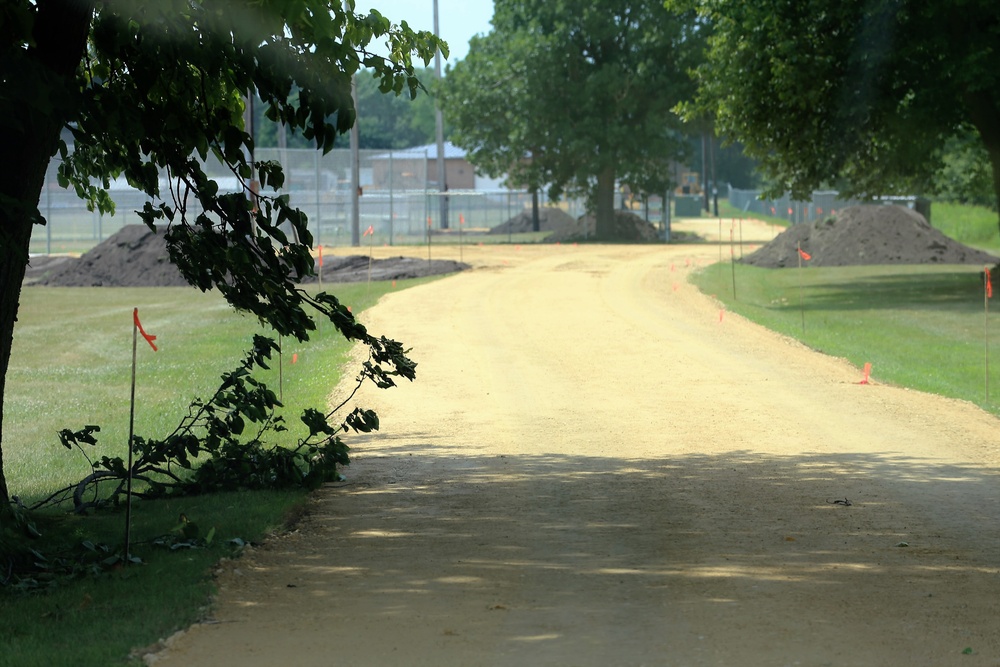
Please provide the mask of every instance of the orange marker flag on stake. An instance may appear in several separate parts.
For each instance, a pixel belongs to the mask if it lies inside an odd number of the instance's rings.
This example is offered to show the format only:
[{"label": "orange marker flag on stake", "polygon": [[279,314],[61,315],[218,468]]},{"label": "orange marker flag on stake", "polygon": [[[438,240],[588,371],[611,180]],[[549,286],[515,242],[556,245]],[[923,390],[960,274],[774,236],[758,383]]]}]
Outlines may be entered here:
[{"label": "orange marker flag on stake", "polygon": [[802,331],[805,332],[805,322],[804,307],[803,290],[801,272],[803,259],[807,261],[811,259],[811,255],[801,249],[801,245],[797,244],[799,277],[798,289],[799,295],[801,319]]},{"label": "orange marker flag on stake", "polygon": [[142,336],[154,351],[158,351],[158,349],[154,342],[156,340],[156,336],[146,333],[138,317],[138,308],[134,308],[133,315],[134,325]]},{"label": "orange marker flag on stake", "polygon": [[373,225],[370,225],[366,230],[363,235],[364,236],[374,235],[373,234]]},{"label": "orange marker flag on stake", "polygon": [[323,264],[323,248],[322,244],[317,246],[318,252],[318,264],[319,268],[322,268]]},{"label": "orange marker flag on stake", "polygon": [[984,268],[985,276],[985,282],[986,298],[992,298],[993,294],[991,275],[989,267]]},{"label": "orange marker flag on stake", "polygon": [[137,306],[133,311],[132,359],[129,428],[127,451],[128,449],[128,462],[126,470],[126,507],[125,516],[124,547],[125,553],[124,564],[127,565],[132,562],[130,550],[131,534],[132,478],[133,460],[134,426],[136,385],[137,347],[137,331],[156,353],[157,347],[153,341],[157,338],[147,333],[142,326],[138,316]]},{"label": "orange marker flag on stake", "polygon": [[870,362],[866,362],[863,368],[863,379],[858,383],[864,385],[869,385],[869,379],[872,365]]}]

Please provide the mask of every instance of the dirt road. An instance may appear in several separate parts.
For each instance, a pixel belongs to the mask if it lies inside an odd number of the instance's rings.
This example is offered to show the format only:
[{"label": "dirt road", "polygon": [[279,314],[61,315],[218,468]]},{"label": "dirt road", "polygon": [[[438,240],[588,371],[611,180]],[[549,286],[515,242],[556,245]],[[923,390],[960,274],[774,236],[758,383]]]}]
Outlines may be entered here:
[{"label": "dirt road", "polygon": [[367,316],[372,328],[407,342],[419,363],[417,383],[364,397],[381,414],[383,433],[356,443],[347,482],[321,491],[298,530],[224,567],[212,623],[198,626],[173,641],[157,665],[554,665],[888,666],[1000,665],[1000,454],[998,421],[972,406],[879,384],[860,385],[861,370],[744,322],[686,284],[686,273],[717,259],[717,246],[465,248],[464,257],[476,270],[388,297]]}]

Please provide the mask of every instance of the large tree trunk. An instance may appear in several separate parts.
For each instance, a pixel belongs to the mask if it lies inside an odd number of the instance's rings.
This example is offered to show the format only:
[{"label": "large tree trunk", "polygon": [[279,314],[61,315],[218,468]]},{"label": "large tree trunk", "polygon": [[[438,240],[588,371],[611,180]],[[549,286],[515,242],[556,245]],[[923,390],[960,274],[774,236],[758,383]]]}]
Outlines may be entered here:
[{"label": "large tree trunk", "polygon": [[[18,128],[5,136],[6,177],[0,180],[0,278],[0,511],[7,506],[9,491],[3,467],[2,450],[3,400],[22,283],[24,277],[32,228],[38,219],[37,206],[49,161],[56,150],[61,129],[69,117],[69,107],[53,107],[50,113],[40,113],[38,109],[24,106],[17,109],[7,127]],[[39,87],[37,99],[61,100],[73,95],[46,95],[46,91],[72,91],[77,67],[83,59],[93,8],[91,3],[78,0],[38,0],[33,34],[35,45],[26,52],[26,64]],[[3,90],[0,96],[16,100],[24,91]]]},{"label": "large tree trunk", "polygon": [[596,203],[595,218],[595,235],[598,240],[612,240],[615,236],[614,213],[615,171],[614,166],[604,166],[597,175]]},{"label": "large tree trunk", "polygon": [[0,268],[0,511],[9,499],[9,492],[3,469],[2,444],[3,409],[6,374],[10,358],[14,325],[16,321],[21,284],[25,273],[27,251],[32,225],[28,218],[13,219],[6,208],[0,206]]}]

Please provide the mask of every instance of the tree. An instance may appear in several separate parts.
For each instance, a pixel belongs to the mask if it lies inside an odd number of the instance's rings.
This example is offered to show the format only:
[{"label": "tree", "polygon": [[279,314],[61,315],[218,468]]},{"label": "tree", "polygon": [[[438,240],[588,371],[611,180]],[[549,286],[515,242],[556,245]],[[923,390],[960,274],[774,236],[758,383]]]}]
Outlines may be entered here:
[{"label": "tree", "polygon": [[[139,213],[147,224],[166,224],[169,255],[191,284],[205,291],[215,286],[234,307],[250,312],[282,334],[304,340],[315,327],[310,308],[329,318],[346,337],[368,344],[379,384],[391,385],[393,376],[413,378],[413,365],[397,342],[370,334],[332,294],[309,295],[298,287],[298,280],[313,270],[305,216],[289,206],[286,197],[249,196],[253,176],[263,188],[279,188],[284,177],[276,163],[252,163],[253,142],[243,126],[244,99],[256,92],[267,108],[267,116],[296,130],[320,149],[330,150],[338,133],[346,132],[356,119],[349,88],[352,75],[364,65],[378,74],[383,92],[415,92],[419,86],[410,57],[415,53],[426,64],[438,42],[432,35],[394,26],[376,11],[362,17],[320,0],[260,0],[250,3],[227,0],[8,0],[0,5],[0,116],[6,131],[4,176],[0,181],[0,397],[3,393],[32,227],[44,223],[37,206],[48,163],[57,152],[63,157],[58,179],[103,212],[114,212],[105,188],[118,175],[155,199]],[[246,194],[222,194],[201,166],[211,155],[225,163],[243,182]],[[367,51],[374,39],[387,41],[390,57],[382,58]],[[279,225],[293,225],[301,242],[291,244]],[[10,497],[0,458],[0,502]],[[65,127],[72,132],[75,147],[71,153],[59,135]],[[160,171],[166,171],[168,192],[161,192]]]},{"label": "tree", "polygon": [[[434,101],[432,95],[423,89],[418,89],[414,98],[385,94],[380,90],[381,76],[373,70],[363,69],[356,76],[360,149],[397,149],[432,143],[434,139]],[[277,136],[281,126],[271,122],[265,116],[266,107],[259,99],[254,107],[255,117],[255,144],[259,147],[274,147],[279,145]],[[286,130],[286,148],[310,149],[310,142],[299,134],[289,136]],[[433,80],[433,69],[422,68],[414,71],[415,76],[422,82]],[[298,93],[293,91],[292,98]]]},{"label": "tree", "polygon": [[[433,96],[425,91],[419,91],[413,100],[382,94],[376,77],[362,73],[357,77],[359,122],[360,126],[360,148],[365,149],[400,149],[433,143],[435,126],[435,108]],[[424,69],[416,73],[421,81],[433,81],[433,69]]]},{"label": "tree", "polygon": [[688,72],[701,58],[704,37],[692,11],[667,12],[661,0],[568,0],[563,2],[496,0],[492,32],[472,39],[468,56],[450,69],[441,88],[442,109],[454,126],[453,141],[468,151],[471,163],[494,178],[508,172],[514,182],[535,190],[546,185],[554,198],[565,192],[585,195],[597,221],[597,237],[611,236],[615,182],[630,186],[633,192],[663,192],[669,185],[669,160],[682,155],[687,143],[675,106],[694,93]]},{"label": "tree", "polygon": [[687,112],[713,114],[721,134],[743,142],[748,155],[757,159],[771,182],[771,193],[791,190],[792,196],[803,197],[826,181],[842,183],[846,194],[862,196],[933,190],[933,176],[940,170],[949,140],[975,134],[991,160],[993,197],[1000,197],[1000,52],[995,48],[1000,31],[1000,6],[992,0],[803,0],[797,3],[780,0],[669,0],[672,6],[687,9],[695,4],[714,30],[707,61],[697,72],[700,90],[697,104],[688,107]]},{"label": "tree", "polygon": [[934,195],[942,200],[966,204],[984,206],[996,210],[998,202],[993,188],[992,171],[989,157],[977,132],[972,127],[964,126],[953,136],[949,138],[935,153],[941,162],[941,167],[933,174],[931,187]]}]

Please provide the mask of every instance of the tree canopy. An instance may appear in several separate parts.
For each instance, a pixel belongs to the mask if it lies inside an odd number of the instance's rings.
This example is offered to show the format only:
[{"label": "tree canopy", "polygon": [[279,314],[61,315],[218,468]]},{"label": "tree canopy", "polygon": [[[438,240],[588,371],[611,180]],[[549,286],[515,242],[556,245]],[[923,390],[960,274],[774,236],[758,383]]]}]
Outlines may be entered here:
[{"label": "tree canopy", "polygon": [[[319,149],[327,150],[355,121],[350,78],[363,66],[373,71],[383,93],[415,93],[419,86],[412,61],[414,54],[426,65],[439,41],[431,35],[395,25],[375,11],[365,16],[321,0],[115,0],[6,0],[0,6],[0,118],[7,129],[4,178],[0,180],[0,397],[3,393],[32,226],[45,223],[37,207],[49,159],[60,154],[59,180],[104,213],[114,208],[104,188],[119,175],[153,199],[140,214],[148,225],[165,224],[169,254],[189,282],[203,290],[217,288],[233,306],[251,313],[283,335],[306,339],[315,327],[313,312],[328,318],[347,337],[369,345],[377,383],[392,384],[392,375],[413,378],[413,365],[397,342],[371,335],[332,294],[309,295],[298,286],[299,279],[313,270],[306,216],[288,205],[287,198],[267,195],[268,189],[280,187],[283,179],[279,164],[252,162],[253,141],[243,125],[244,100],[257,93],[266,106],[266,116],[297,131]],[[225,163],[244,185],[244,193],[223,193],[204,171],[203,161],[213,157]],[[375,40],[386,43],[389,57],[377,56],[370,47]],[[9,497],[0,459],[0,502]],[[60,137],[66,127],[73,135],[72,151]],[[263,189],[260,197],[250,196],[254,177]],[[290,241],[286,225],[294,227],[299,242]]]},{"label": "tree canopy", "polygon": [[452,141],[467,150],[475,167],[495,178],[508,173],[515,183],[535,190],[547,186],[554,198],[565,192],[585,195],[597,217],[597,237],[610,236],[615,182],[627,185],[635,192],[662,193],[668,186],[670,160],[680,157],[688,144],[674,106],[693,95],[694,86],[687,72],[701,61],[704,39],[692,11],[666,11],[661,0],[567,0],[563,2],[496,0],[492,32],[472,39],[467,57],[450,68],[442,84],[441,105],[453,128]]},{"label": "tree canopy", "polygon": [[[386,94],[380,90],[381,77],[371,69],[361,69],[355,78],[357,89],[357,107],[360,149],[398,149],[433,143],[435,134],[435,103],[431,86],[417,90],[414,97]],[[258,147],[274,147],[279,145],[277,135],[281,128],[278,124],[269,122],[265,116],[266,106],[260,101],[254,106],[255,118],[255,142]],[[313,147],[301,134],[288,134],[286,128],[286,147],[301,149]],[[434,80],[433,69],[421,68],[415,71],[415,75],[425,85]]]},{"label": "tree canopy", "polygon": [[[983,146],[991,161],[994,198],[1000,190],[1000,49],[1000,6],[992,0],[930,1],[904,0],[668,0],[669,5],[685,10],[695,6],[713,29],[708,59],[696,72],[700,87],[698,103],[688,107],[688,113],[712,115],[721,135],[741,141],[769,178],[772,192],[788,191],[801,198],[823,183],[836,182],[845,193],[860,196],[941,189],[949,179],[941,175],[943,163],[969,157],[969,138]],[[966,192],[982,186],[973,181],[965,183]]]},{"label": "tree canopy", "polygon": [[[431,92],[421,89],[413,100],[399,96],[385,95],[379,90],[377,78],[363,73],[357,78],[360,145],[361,149],[400,149],[433,143],[435,139],[435,117],[436,107],[433,95],[434,87],[429,87]],[[416,74],[422,82],[434,81],[433,69],[423,69]]]}]

